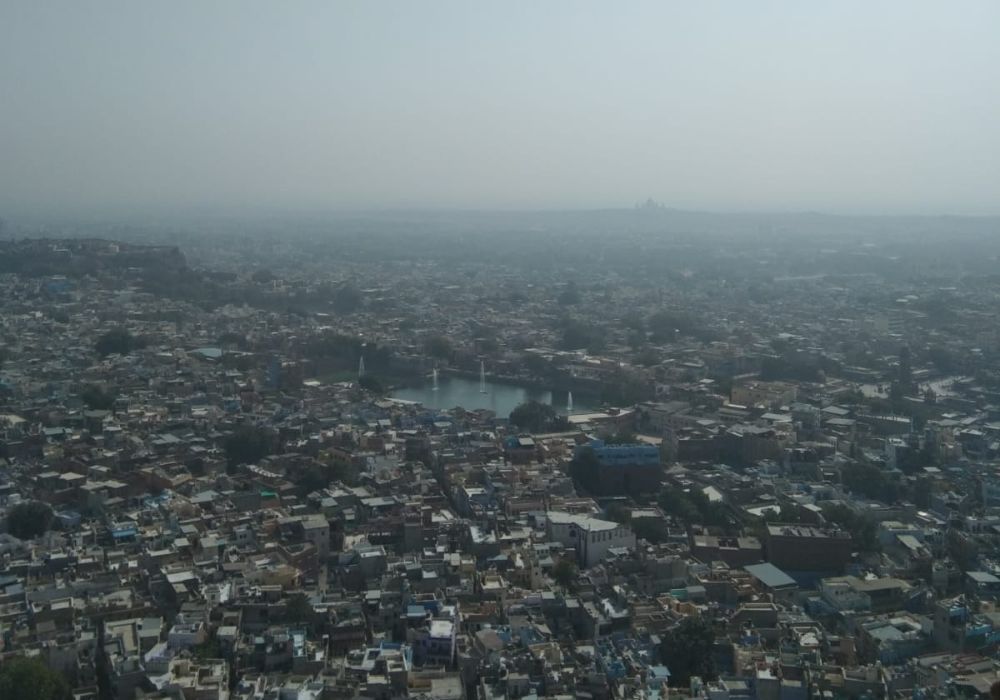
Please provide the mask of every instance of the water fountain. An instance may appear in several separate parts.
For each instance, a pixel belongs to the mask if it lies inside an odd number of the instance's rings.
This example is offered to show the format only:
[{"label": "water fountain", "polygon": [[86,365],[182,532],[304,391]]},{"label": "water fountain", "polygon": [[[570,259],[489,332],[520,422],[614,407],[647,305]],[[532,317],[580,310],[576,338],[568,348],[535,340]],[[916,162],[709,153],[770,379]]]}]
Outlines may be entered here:
[{"label": "water fountain", "polygon": [[361,356],[359,360],[358,377],[360,380],[364,376],[365,372],[364,356]]},{"label": "water fountain", "polygon": [[567,398],[567,404],[566,409],[567,415],[572,414],[573,410],[573,398],[572,391],[568,391]]},{"label": "water fountain", "polygon": [[487,393],[485,373],[485,365],[484,361],[481,361],[480,366],[480,393],[484,394]]},{"label": "water fountain", "polygon": [[439,377],[437,368],[433,368],[432,373],[432,391],[439,391]]}]

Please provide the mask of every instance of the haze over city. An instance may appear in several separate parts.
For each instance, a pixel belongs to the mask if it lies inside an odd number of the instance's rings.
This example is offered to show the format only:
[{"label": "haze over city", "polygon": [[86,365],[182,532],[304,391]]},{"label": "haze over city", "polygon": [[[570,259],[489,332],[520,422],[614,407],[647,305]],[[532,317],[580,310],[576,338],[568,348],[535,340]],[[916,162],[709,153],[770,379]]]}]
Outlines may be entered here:
[{"label": "haze over city", "polygon": [[1000,4],[994,1],[415,2],[0,0],[0,700],[1000,700]]},{"label": "haze over city", "polygon": [[366,209],[587,209],[628,206],[649,196],[676,208],[724,211],[819,211],[838,213],[1000,214],[1000,90],[1000,5],[994,2],[699,2],[394,3],[380,2],[8,2],[0,6],[0,207],[7,214],[113,214],[207,209],[231,212]]}]

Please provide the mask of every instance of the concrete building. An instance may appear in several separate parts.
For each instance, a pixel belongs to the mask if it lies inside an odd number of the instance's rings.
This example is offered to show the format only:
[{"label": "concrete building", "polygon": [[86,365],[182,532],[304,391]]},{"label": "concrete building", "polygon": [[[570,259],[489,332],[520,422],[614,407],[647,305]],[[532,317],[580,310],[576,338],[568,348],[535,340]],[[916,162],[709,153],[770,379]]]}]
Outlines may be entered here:
[{"label": "concrete building", "polygon": [[830,530],[800,525],[773,524],[767,526],[767,533],[765,541],[766,560],[785,571],[796,572],[841,572],[850,560],[852,551],[852,541],[849,534],[840,530]]},{"label": "concrete building", "polygon": [[612,548],[635,548],[636,542],[635,534],[629,526],[587,516],[549,510],[546,514],[546,530],[548,538],[575,550],[580,567],[589,568],[602,561]]}]

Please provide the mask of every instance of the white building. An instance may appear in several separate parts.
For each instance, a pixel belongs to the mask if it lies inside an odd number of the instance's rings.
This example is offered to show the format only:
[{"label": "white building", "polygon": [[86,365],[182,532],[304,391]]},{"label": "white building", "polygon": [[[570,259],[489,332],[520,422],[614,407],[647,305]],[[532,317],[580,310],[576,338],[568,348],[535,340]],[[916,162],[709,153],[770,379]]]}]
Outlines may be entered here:
[{"label": "white building", "polygon": [[613,548],[635,548],[637,539],[630,527],[611,521],[603,520],[587,516],[557,511],[547,511],[546,529],[548,538],[576,551],[579,564],[584,568],[592,567],[606,557],[609,550]]}]

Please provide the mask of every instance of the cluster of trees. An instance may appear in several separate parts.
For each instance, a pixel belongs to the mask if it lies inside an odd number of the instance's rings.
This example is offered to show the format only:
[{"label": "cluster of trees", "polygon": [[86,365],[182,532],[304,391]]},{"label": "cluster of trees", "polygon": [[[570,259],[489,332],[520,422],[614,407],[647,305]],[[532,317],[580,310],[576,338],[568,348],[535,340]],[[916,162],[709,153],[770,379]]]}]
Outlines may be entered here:
[{"label": "cluster of trees", "polygon": [[293,481],[301,490],[305,495],[322,489],[327,487],[332,479],[332,475],[325,467],[317,465],[313,465],[301,471]]},{"label": "cluster of trees", "polygon": [[653,388],[651,384],[631,373],[619,370],[616,375],[603,385],[601,392],[601,401],[606,404],[617,406],[631,405],[651,398]]},{"label": "cluster of trees", "polygon": [[106,332],[99,337],[95,343],[95,350],[102,357],[106,357],[112,354],[126,355],[144,346],[144,342],[140,339],[132,335],[127,329],[120,327],[116,327]]},{"label": "cluster of trees", "polygon": [[289,624],[304,624],[308,627],[312,627],[316,618],[316,612],[305,593],[296,593],[288,598],[280,616],[282,622]]},{"label": "cluster of trees", "polygon": [[360,358],[364,357],[367,371],[376,373],[389,371],[393,353],[387,346],[380,346],[372,342],[365,342],[358,337],[332,333],[312,337],[305,341],[301,349],[302,355],[324,371],[341,370],[357,370]]},{"label": "cluster of trees", "polygon": [[552,406],[532,400],[516,407],[509,415],[509,422],[523,431],[534,433],[543,433],[558,432],[566,430],[570,427],[565,417],[558,414]]},{"label": "cluster of trees", "polygon": [[585,349],[592,354],[598,354],[604,351],[606,347],[605,334],[601,327],[593,323],[569,316],[560,319],[559,328],[560,335],[559,345],[562,350],[574,350]]},{"label": "cluster of trees", "polygon": [[851,535],[854,546],[861,552],[877,552],[881,549],[877,535],[877,526],[871,519],[858,514],[843,504],[830,503],[822,507],[823,516],[827,521],[840,527]]},{"label": "cluster of trees", "polygon": [[633,362],[638,365],[645,367],[649,367],[659,364],[663,359],[660,352],[651,347],[643,347],[637,351],[637,352],[633,358]]},{"label": "cluster of trees", "polygon": [[52,508],[46,503],[38,501],[28,501],[17,504],[8,510],[6,521],[6,529],[12,535],[20,539],[31,539],[45,533],[50,528],[54,515]]},{"label": "cluster of trees", "polygon": [[665,523],[660,518],[641,518],[637,520],[633,520],[630,513],[622,503],[614,502],[606,509],[606,517],[621,524],[628,524],[638,539],[643,539],[653,544],[658,544],[666,541],[669,535]]},{"label": "cluster of trees", "polygon": [[895,503],[901,495],[901,488],[899,483],[889,477],[886,473],[876,466],[859,462],[847,464],[841,471],[842,482],[851,492],[890,504]]},{"label": "cluster of trees", "polygon": [[16,657],[4,661],[0,671],[0,698],[15,700],[70,700],[72,696],[70,685],[62,674],[50,668],[39,658]]},{"label": "cluster of trees", "polygon": [[521,359],[523,368],[531,375],[540,379],[553,380],[561,376],[564,373],[551,361],[542,356],[535,354],[524,354]]},{"label": "cluster of trees", "polygon": [[453,348],[449,339],[442,335],[436,334],[428,337],[424,342],[424,349],[427,354],[435,358],[445,360],[449,359],[453,353]]},{"label": "cluster of trees", "polygon": [[277,435],[266,428],[245,424],[235,429],[224,441],[224,449],[227,460],[227,469],[231,471],[241,464],[253,464],[276,451],[278,447]]},{"label": "cluster of trees", "polygon": [[715,640],[715,634],[710,624],[699,616],[687,616],[675,627],[667,631],[662,637],[660,651],[662,660],[671,672],[669,685],[679,687],[688,687],[692,676],[697,676],[705,680],[714,680],[717,674],[713,651]]},{"label": "cluster of trees", "polygon": [[631,520],[631,516],[629,511],[623,503],[617,501],[612,503],[606,508],[605,515],[608,519],[612,520],[620,524],[628,524]]},{"label": "cluster of trees", "polygon": [[727,527],[735,523],[729,510],[723,503],[711,501],[700,489],[696,488],[686,491],[671,485],[665,485],[658,497],[658,503],[664,513],[686,523],[703,523],[710,526]]},{"label": "cluster of trees", "polygon": [[554,565],[552,573],[553,579],[564,588],[571,590],[575,587],[575,583],[578,575],[578,567],[572,560],[564,556]]},{"label": "cluster of trees", "polygon": [[114,394],[96,385],[88,384],[83,387],[80,391],[80,398],[89,409],[96,410],[112,410],[116,398]]},{"label": "cluster of trees", "polygon": [[838,372],[838,363],[824,356],[818,357],[791,352],[786,352],[776,356],[771,356],[763,358],[760,374],[761,378],[768,381],[779,380],[786,380],[812,382],[820,381],[828,374]]},{"label": "cluster of trees", "polygon": [[653,544],[659,544],[665,542],[668,538],[669,533],[663,521],[657,518],[644,518],[630,522],[632,529],[638,539],[643,539]]},{"label": "cluster of trees", "polygon": [[358,380],[358,385],[365,390],[375,394],[384,394],[386,390],[385,386],[381,380],[372,374],[367,373]]},{"label": "cluster of trees", "polygon": [[360,477],[357,468],[348,463],[329,460],[324,457],[325,453],[321,453],[322,463],[309,465],[294,475],[293,481],[304,495],[325,488],[333,481],[341,481],[349,485],[356,485]]},{"label": "cluster of trees", "polygon": [[588,492],[594,494],[598,493],[600,489],[600,471],[601,467],[599,459],[593,449],[589,447],[584,447],[575,454],[569,465],[570,476],[575,480]]},{"label": "cluster of trees", "polygon": [[192,655],[195,659],[200,661],[224,658],[224,652],[220,639],[214,635],[202,643],[194,646],[190,650]]}]

